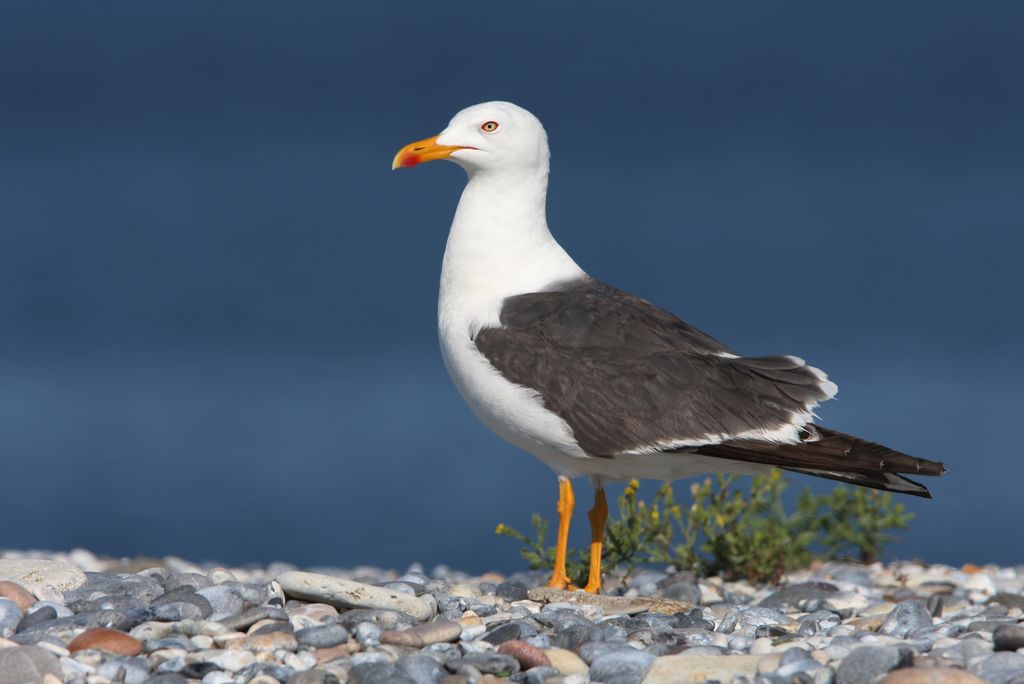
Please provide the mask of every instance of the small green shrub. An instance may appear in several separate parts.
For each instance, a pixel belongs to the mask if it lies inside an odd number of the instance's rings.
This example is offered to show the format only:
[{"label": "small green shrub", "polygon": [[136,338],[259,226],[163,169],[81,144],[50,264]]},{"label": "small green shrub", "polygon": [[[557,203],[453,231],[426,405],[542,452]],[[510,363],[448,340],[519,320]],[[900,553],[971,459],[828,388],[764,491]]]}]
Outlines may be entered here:
[{"label": "small green shrub", "polygon": [[[785,572],[808,565],[816,556],[827,559],[852,558],[868,563],[879,557],[886,543],[895,539],[888,531],[906,529],[912,516],[887,493],[840,486],[829,494],[815,495],[805,488],[797,497],[795,511],[786,513],[781,496],[788,485],[777,470],[767,475],[753,477],[747,490],[736,486],[739,476],[717,476],[691,486],[692,505],[684,511],[675,501],[674,489],[668,481],[660,486],[649,503],[637,498],[638,482],[632,480],[618,499],[618,516],[608,521],[602,557],[604,567],[670,563],[699,574],[719,574],[729,579],[746,578],[753,582],[777,582]],[[495,532],[521,541],[521,553],[532,569],[552,568],[555,548],[547,546],[548,521],[538,514],[532,515],[533,537],[501,524]],[[579,549],[570,550],[566,570],[578,584],[586,580],[588,560]]]}]

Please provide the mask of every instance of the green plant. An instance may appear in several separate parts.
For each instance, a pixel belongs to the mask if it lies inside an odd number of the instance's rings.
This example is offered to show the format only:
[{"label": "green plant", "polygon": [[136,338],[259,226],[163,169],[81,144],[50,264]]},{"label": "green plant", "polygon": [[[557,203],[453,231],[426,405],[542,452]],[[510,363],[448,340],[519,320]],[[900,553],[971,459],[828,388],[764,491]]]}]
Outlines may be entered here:
[{"label": "green plant", "polygon": [[[604,567],[627,566],[649,563],[670,563],[699,574],[719,574],[730,579],[743,577],[755,582],[775,582],[787,571],[807,565],[816,556],[832,559],[852,556],[867,563],[877,558],[893,536],[887,530],[906,529],[911,515],[888,494],[840,486],[828,494],[816,495],[805,489],[797,496],[795,511],[786,513],[781,496],[788,485],[777,470],[767,475],[752,477],[748,491],[736,486],[738,476],[717,476],[691,486],[692,505],[684,511],[677,505],[671,483],[662,483],[649,503],[637,498],[638,483],[632,480],[618,499],[618,516],[608,521],[602,557]],[[522,555],[533,569],[551,568],[555,549],[546,545],[548,521],[536,513],[532,517],[533,537],[501,524],[496,533],[517,539],[523,544]],[[567,566],[569,576],[581,583],[587,575],[587,562],[579,549],[570,550]]]},{"label": "green plant", "polygon": [[885,544],[896,539],[888,530],[907,530],[913,514],[906,512],[903,503],[893,503],[893,494],[859,488],[838,487],[829,494],[815,497],[805,491],[800,495],[806,498],[804,506],[816,523],[821,537],[820,542],[825,549],[825,556],[829,558],[852,558],[864,563],[871,563],[881,557]]}]

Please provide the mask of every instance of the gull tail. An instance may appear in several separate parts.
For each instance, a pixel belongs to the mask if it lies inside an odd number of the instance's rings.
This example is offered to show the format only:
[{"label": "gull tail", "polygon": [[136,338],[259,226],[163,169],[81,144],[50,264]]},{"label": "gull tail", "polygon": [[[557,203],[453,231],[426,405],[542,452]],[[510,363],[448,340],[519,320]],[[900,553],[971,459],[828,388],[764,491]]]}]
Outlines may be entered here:
[{"label": "gull tail", "polygon": [[903,475],[940,476],[946,472],[942,463],[914,457],[859,438],[816,425],[807,425],[803,428],[805,440],[795,444],[788,444],[749,440],[734,440],[695,449],[698,454],[736,461],[764,464],[795,472],[880,490],[931,498],[928,488]]}]

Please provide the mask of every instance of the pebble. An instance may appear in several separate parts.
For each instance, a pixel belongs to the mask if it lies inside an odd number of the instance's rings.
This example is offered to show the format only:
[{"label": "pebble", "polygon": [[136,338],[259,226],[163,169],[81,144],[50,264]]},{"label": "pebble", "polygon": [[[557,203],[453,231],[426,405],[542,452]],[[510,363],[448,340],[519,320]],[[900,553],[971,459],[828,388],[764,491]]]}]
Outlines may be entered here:
[{"label": "pebble", "polygon": [[96,669],[96,676],[111,680],[118,679],[125,684],[144,684],[151,674],[148,662],[143,658],[117,658],[105,662]]},{"label": "pebble", "polygon": [[407,675],[397,669],[395,665],[385,662],[359,663],[350,669],[348,675],[348,684],[415,684],[414,680]]},{"label": "pebble", "polygon": [[217,585],[198,589],[193,594],[204,598],[212,613],[203,616],[208,617],[212,614],[224,617],[240,613],[245,608],[243,599],[236,588],[228,583],[222,583]]},{"label": "pebble", "polygon": [[992,684],[1016,684],[1020,680],[1024,679],[1024,655],[1007,652],[1000,652],[979,661],[969,668],[971,673]]},{"label": "pebble", "polygon": [[23,618],[23,610],[12,600],[5,598],[0,598],[0,637],[6,637],[12,635]]},{"label": "pebble", "polygon": [[22,612],[26,612],[36,603],[37,599],[34,595],[18,583],[7,580],[0,580],[0,598],[7,599],[15,603]]},{"label": "pebble", "polygon": [[0,580],[6,580],[18,584],[39,596],[35,589],[39,587],[51,587],[63,592],[77,588],[86,582],[86,574],[77,567],[69,563],[55,560],[25,558],[21,559],[11,558],[4,559],[0,557]]},{"label": "pebble", "polygon": [[446,667],[450,670],[457,672],[460,668],[468,667],[483,674],[493,674],[506,677],[519,671],[521,667],[515,657],[498,653],[472,653],[464,656],[450,659],[446,662]]},{"label": "pebble", "polygon": [[984,684],[984,680],[962,669],[939,667],[917,667],[897,670],[888,674],[880,680],[879,684]]},{"label": "pebble", "polygon": [[86,630],[73,639],[68,645],[68,651],[72,653],[83,650],[90,649],[102,650],[125,656],[135,656],[142,652],[143,644],[138,640],[128,634],[115,630],[100,627]]},{"label": "pebble", "polygon": [[643,681],[646,684],[673,684],[687,682],[703,682],[707,680],[716,680],[722,682],[730,682],[735,677],[753,677],[758,671],[759,658],[755,656],[734,655],[730,656],[688,656],[684,654],[657,658]]},{"label": "pebble", "polygon": [[895,669],[912,665],[913,653],[908,649],[902,649],[891,646],[864,646],[853,650],[842,662],[837,671],[837,684],[872,684],[879,677]]},{"label": "pebble", "polygon": [[436,684],[447,674],[445,670],[435,658],[420,654],[411,654],[402,657],[396,663],[396,669],[417,684]]},{"label": "pebble", "polygon": [[294,653],[298,648],[298,643],[295,636],[291,633],[279,631],[273,631],[268,633],[254,634],[229,641],[226,646],[230,649],[243,649],[256,652],[290,651]]},{"label": "pebble", "polygon": [[1024,624],[1001,624],[994,629],[993,634],[993,643],[995,651],[1013,651],[1024,648]]},{"label": "pebble", "polygon": [[880,633],[893,635],[899,638],[905,638],[915,632],[932,626],[932,616],[924,601],[918,600],[911,600],[899,604],[889,612],[879,629]]},{"label": "pebble", "polygon": [[594,681],[599,681],[605,684],[638,684],[644,679],[657,657],[643,651],[631,650],[616,650],[600,656],[593,660],[590,667],[590,678]]},{"label": "pebble", "polygon": [[500,598],[510,603],[517,601],[522,601],[528,599],[527,586],[521,582],[515,581],[507,581],[496,586],[495,595]]},{"label": "pebble", "polygon": [[29,645],[0,648],[0,684],[22,684],[26,682],[42,682],[46,676],[62,677],[61,665],[55,655],[37,646]]},{"label": "pebble", "polygon": [[438,619],[433,622],[423,624],[403,630],[390,630],[381,632],[379,636],[380,643],[397,645],[415,648],[421,648],[431,644],[456,640],[462,635],[463,627],[459,623],[444,619]]},{"label": "pebble", "polygon": [[541,650],[549,660],[552,666],[565,675],[583,674],[588,672],[589,666],[575,653],[566,649],[556,648],[546,648]]},{"label": "pebble", "polygon": [[286,596],[313,601],[322,601],[339,607],[358,608],[369,608],[393,610],[405,613],[420,621],[429,619],[433,613],[430,604],[418,597],[386,590],[363,583],[315,573],[294,571],[284,573],[277,578]]},{"label": "pebble", "polygon": [[515,640],[504,641],[498,648],[497,652],[501,654],[510,656],[516,659],[524,670],[537,667],[544,667],[548,668],[552,667],[551,659],[540,649],[526,642]]},{"label": "pebble", "polygon": [[336,623],[330,623],[308,627],[295,632],[296,639],[301,647],[313,649],[327,648],[345,643],[349,640],[349,633],[344,627]]},{"label": "pebble", "polygon": [[823,582],[804,582],[790,585],[782,588],[770,594],[759,602],[759,606],[778,610],[799,607],[802,602],[815,599],[828,601],[839,589],[833,583]]},{"label": "pebble", "polygon": [[136,573],[123,571],[132,564],[78,552],[30,559],[0,551],[0,563],[24,560],[44,569],[80,561],[81,584],[61,586],[20,579],[0,579],[0,663],[36,668],[33,682],[88,684],[178,684],[201,681],[205,684],[336,684],[380,681],[419,684],[514,681],[523,684],[606,682],[702,682],[710,678],[726,684],[875,684],[1024,682],[1024,568],[982,568],[970,572],[946,566],[904,563],[864,566],[832,563],[786,575],[781,586],[759,586],[713,577],[699,580],[671,569],[641,568],[628,575],[609,571],[604,596],[540,588],[541,572],[475,577],[441,567],[427,576],[420,567],[401,573],[371,568],[304,573],[285,565],[239,568],[206,567],[169,557]]}]

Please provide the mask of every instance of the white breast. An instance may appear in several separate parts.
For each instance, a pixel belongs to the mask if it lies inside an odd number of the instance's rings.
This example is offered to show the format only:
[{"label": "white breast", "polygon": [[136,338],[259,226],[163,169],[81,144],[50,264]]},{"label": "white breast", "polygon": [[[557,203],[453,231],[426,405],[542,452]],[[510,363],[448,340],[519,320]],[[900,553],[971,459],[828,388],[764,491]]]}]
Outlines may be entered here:
[{"label": "white breast", "polygon": [[489,428],[511,443],[537,456],[560,474],[573,475],[582,472],[571,465],[589,457],[579,448],[566,421],[546,409],[536,391],[506,381],[477,349],[473,340],[482,327],[500,325],[501,304],[510,296],[543,290],[552,284],[585,275],[551,235],[545,222],[542,201],[538,206],[526,200],[514,204],[521,212],[511,210],[506,190],[490,187],[485,179],[472,178],[465,189],[450,232],[443,263],[438,308],[438,326],[441,351],[452,380],[471,409]]}]

